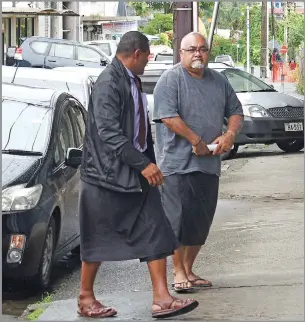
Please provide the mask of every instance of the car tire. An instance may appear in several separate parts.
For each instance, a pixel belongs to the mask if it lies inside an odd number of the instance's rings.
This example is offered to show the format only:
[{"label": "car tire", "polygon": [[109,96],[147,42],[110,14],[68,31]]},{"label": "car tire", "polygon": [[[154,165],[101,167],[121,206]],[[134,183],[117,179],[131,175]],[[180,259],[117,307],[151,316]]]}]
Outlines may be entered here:
[{"label": "car tire", "polygon": [[33,279],[33,285],[40,290],[45,290],[49,287],[50,281],[50,277],[53,264],[55,246],[56,236],[56,225],[54,217],[51,217],[49,222],[42,252],[41,259],[39,267],[38,272]]},{"label": "car tire", "polygon": [[301,151],[304,147],[304,139],[296,139],[294,140],[289,140],[277,143],[277,145],[279,148],[285,152],[290,153],[297,152]]},{"label": "car tire", "polygon": [[238,144],[234,144],[233,150],[232,148],[229,154],[228,158],[232,158],[236,157],[239,146]]}]

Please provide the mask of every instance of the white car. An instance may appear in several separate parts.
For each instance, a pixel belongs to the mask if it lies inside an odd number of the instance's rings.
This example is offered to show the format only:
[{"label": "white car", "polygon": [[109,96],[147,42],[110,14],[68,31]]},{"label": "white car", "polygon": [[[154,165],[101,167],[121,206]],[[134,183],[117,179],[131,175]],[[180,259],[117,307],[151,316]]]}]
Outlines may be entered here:
[{"label": "white car", "polygon": [[[86,67],[75,67],[76,71],[50,69],[46,69],[25,67],[19,67],[16,72],[16,67],[8,66],[2,66],[2,83],[10,83],[13,81],[14,84],[23,85],[39,88],[49,88],[68,92],[72,95],[83,105],[86,110],[88,109],[89,99],[91,88],[95,81],[86,70]],[[100,73],[103,69],[95,68],[87,68],[90,70],[95,70],[96,74]],[[14,77],[15,71],[16,74],[15,79]]]},{"label": "white car", "polygon": [[96,47],[105,54],[110,61],[113,59],[116,53],[117,47],[117,41],[115,40],[91,40],[93,41],[88,41],[84,42],[85,45],[94,46]]},{"label": "white car", "polygon": [[[226,77],[236,93],[238,98],[242,104],[245,117],[242,129],[236,139],[233,152],[237,152],[239,146],[247,144],[271,144],[276,143],[280,149],[286,152],[298,152],[304,148],[304,100],[288,94],[278,92],[272,87],[251,74],[237,68],[233,68],[223,63],[209,63],[210,68],[219,72]],[[142,77],[143,88],[148,94],[148,100],[150,116],[153,110],[153,100],[152,96],[154,87],[158,79],[163,72],[172,66],[164,64],[162,70],[160,65],[158,70],[147,70]]]},{"label": "white car", "polygon": [[218,55],[220,56],[216,56],[214,62],[217,63],[224,63],[232,67],[236,67],[235,66],[234,62],[231,56],[229,55]]}]

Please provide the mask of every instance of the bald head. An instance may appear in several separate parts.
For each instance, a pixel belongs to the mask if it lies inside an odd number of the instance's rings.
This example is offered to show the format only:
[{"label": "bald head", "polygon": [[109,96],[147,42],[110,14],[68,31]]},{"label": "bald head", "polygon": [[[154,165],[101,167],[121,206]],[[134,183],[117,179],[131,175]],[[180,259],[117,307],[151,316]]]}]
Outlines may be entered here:
[{"label": "bald head", "polygon": [[198,32],[191,32],[183,37],[181,41],[180,49],[184,49],[192,46],[192,44],[196,43],[197,40],[200,40],[205,43],[205,44],[208,49],[208,43],[206,37],[202,34]]},{"label": "bald head", "polygon": [[197,32],[193,32],[188,34],[182,39],[180,49],[180,57],[181,63],[185,69],[186,69],[191,73],[197,75],[203,75],[204,68],[208,65],[209,53],[208,43],[205,37],[201,33]]}]

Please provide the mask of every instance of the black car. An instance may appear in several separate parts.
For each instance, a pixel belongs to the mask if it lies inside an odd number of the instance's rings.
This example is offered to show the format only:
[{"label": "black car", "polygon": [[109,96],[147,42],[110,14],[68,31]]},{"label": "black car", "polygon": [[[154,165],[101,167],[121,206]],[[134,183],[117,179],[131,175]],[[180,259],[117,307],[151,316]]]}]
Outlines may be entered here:
[{"label": "black car", "polygon": [[19,67],[53,68],[57,67],[72,66],[99,67],[105,66],[111,62],[98,48],[87,46],[76,41],[61,39],[38,37],[34,36],[32,37],[24,38],[22,43],[19,48],[9,47],[8,49],[6,59],[6,65],[10,66],[15,65],[19,62]]},{"label": "black car", "polygon": [[82,105],[70,94],[50,89],[41,89],[4,83],[2,87],[2,234],[2,250],[3,278],[23,278],[34,285],[44,288],[48,287],[52,263],[79,245],[78,197],[80,173],[79,174],[80,157],[85,129],[86,112]]}]

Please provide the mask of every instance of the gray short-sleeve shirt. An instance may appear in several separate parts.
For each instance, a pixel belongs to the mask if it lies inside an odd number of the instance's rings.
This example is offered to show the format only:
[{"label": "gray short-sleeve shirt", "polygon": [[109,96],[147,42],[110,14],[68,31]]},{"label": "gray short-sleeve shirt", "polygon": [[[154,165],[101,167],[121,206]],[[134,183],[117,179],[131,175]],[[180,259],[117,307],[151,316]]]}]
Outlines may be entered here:
[{"label": "gray short-sleeve shirt", "polygon": [[191,76],[179,63],[163,73],[160,78],[154,90],[154,102],[153,119],[156,123],[156,130],[155,147],[157,163],[164,175],[180,174],[198,171],[206,173],[220,175],[221,163],[220,156],[197,156],[192,153],[192,146],[187,140],[168,129],[160,120],[164,118],[179,116],[183,119],[187,126],[200,136],[208,144],[221,135],[225,117],[229,118],[232,115],[243,115],[242,106],[230,84],[223,75],[216,71],[206,68],[203,79],[197,79]]}]

